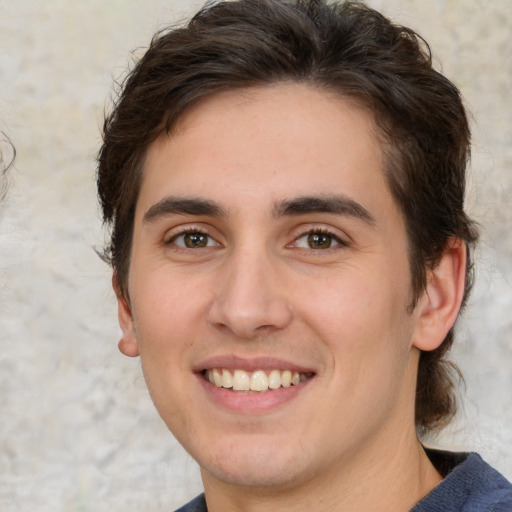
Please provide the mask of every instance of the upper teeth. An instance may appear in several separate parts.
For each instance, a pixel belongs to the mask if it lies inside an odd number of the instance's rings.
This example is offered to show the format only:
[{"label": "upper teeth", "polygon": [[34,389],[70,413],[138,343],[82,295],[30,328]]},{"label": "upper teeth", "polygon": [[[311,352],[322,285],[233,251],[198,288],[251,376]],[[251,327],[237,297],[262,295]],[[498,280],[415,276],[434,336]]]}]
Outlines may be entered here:
[{"label": "upper teeth", "polygon": [[288,370],[281,371],[276,369],[267,373],[263,370],[259,370],[252,372],[247,372],[243,370],[237,369],[232,372],[226,369],[212,369],[206,371],[206,376],[209,381],[217,387],[230,388],[236,391],[267,391],[270,389],[276,389],[280,387],[289,387],[292,385],[297,385],[307,378],[305,374]]}]

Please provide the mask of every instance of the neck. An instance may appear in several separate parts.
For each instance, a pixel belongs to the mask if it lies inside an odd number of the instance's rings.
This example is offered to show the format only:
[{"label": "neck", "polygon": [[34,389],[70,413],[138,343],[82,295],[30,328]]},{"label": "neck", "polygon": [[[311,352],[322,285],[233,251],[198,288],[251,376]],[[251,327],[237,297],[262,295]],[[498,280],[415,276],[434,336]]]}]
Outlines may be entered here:
[{"label": "neck", "polygon": [[346,454],[337,464],[311,479],[302,481],[286,488],[239,488],[219,481],[203,472],[203,480],[209,512],[260,512],[270,510],[277,510],[281,512],[294,512],[315,510],[315,512],[351,512],[363,510],[369,512],[408,511],[424,496],[441,481],[441,477],[430,462],[417,438],[414,430],[404,435],[392,445],[385,443],[368,443],[363,451],[358,450],[356,455]]}]

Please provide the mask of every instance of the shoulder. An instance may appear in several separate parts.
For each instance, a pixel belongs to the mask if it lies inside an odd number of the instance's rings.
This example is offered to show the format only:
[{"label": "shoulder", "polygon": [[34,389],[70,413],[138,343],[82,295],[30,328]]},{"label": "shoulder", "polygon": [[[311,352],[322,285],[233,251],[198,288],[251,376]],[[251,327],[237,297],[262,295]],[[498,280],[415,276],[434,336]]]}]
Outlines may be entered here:
[{"label": "shoulder", "polygon": [[206,502],[205,501],[204,494],[201,494],[188,503],[182,507],[176,510],[175,512],[207,512]]},{"label": "shoulder", "polygon": [[512,512],[512,484],[505,479],[502,475],[490,466],[476,453],[466,454],[461,454],[428,450],[428,454],[434,464],[445,476],[444,480],[414,507],[411,512]]}]

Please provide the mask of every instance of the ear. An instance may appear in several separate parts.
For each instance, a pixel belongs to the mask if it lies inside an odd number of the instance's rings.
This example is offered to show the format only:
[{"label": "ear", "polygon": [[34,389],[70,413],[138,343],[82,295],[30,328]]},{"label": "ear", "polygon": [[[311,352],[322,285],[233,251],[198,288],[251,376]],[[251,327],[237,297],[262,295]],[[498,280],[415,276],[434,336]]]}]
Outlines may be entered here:
[{"label": "ear", "polygon": [[121,338],[118,344],[119,350],[125,355],[131,357],[135,357],[139,355],[138,347],[136,339],[132,313],[129,303],[122,292],[118,281],[116,272],[114,272],[112,278],[112,285],[117,297],[118,307],[118,319],[122,334]]},{"label": "ear", "polygon": [[464,242],[458,239],[452,238],[447,242],[442,256],[437,266],[428,273],[426,287],[419,300],[416,308],[419,316],[412,345],[423,351],[432,351],[439,347],[454,324],[460,310],[464,294],[466,267],[466,246]]}]

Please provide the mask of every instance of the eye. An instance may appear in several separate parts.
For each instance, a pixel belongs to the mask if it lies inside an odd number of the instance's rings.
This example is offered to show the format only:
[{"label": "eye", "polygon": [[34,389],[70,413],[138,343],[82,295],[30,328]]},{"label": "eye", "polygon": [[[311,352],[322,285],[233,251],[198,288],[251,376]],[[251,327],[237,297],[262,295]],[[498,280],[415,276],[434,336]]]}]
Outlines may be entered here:
[{"label": "eye", "polygon": [[330,233],[324,232],[317,232],[313,232],[307,233],[297,238],[293,245],[296,247],[304,249],[323,250],[332,248],[341,245],[346,245],[339,238],[334,235]]},{"label": "eye", "polygon": [[168,243],[171,243],[183,248],[192,249],[199,249],[201,248],[218,246],[219,244],[211,237],[205,233],[197,231],[188,231],[176,235],[170,239]]}]

